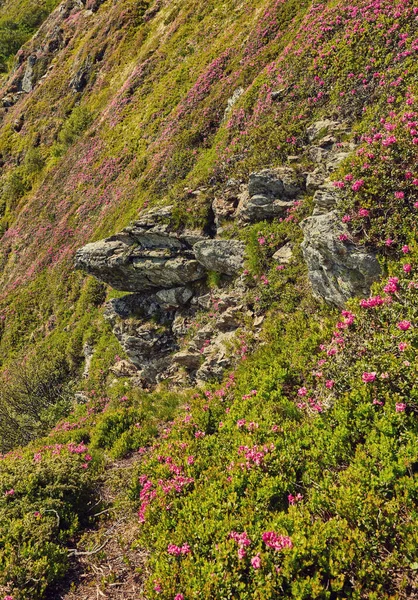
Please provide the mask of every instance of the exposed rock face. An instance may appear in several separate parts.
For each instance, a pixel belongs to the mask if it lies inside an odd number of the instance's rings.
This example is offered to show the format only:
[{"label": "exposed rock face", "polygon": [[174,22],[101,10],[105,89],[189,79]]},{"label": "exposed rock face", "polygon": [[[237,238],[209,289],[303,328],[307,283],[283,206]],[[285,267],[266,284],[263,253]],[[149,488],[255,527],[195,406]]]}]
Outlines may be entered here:
[{"label": "exposed rock face", "polygon": [[21,90],[26,93],[30,93],[33,88],[33,70],[36,63],[37,59],[36,55],[31,55],[28,59],[27,64],[21,84]]},{"label": "exposed rock face", "polygon": [[287,211],[294,205],[291,200],[303,192],[304,185],[293,169],[288,167],[283,167],[275,169],[267,169],[250,175],[248,186],[248,191],[242,198],[238,210],[238,217],[244,222],[254,222],[287,216]]},{"label": "exposed rock face", "polygon": [[214,271],[229,275],[233,275],[243,268],[244,256],[244,251],[245,247],[243,243],[235,240],[212,240],[204,240],[197,243],[193,246],[194,253],[197,259],[207,270]]},{"label": "exposed rock face", "polygon": [[167,355],[178,349],[171,328],[172,314],[163,310],[153,294],[131,294],[118,299],[111,300],[106,307],[105,317],[112,326],[114,333],[131,361],[138,369],[138,376],[143,380],[144,384],[154,383],[164,378],[164,374],[167,367]]},{"label": "exposed rock face", "polygon": [[309,276],[314,293],[330,303],[340,307],[351,297],[355,296],[366,297],[369,293],[371,284],[375,281],[380,274],[380,266],[375,256],[362,247],[339,240],[339,236],[344,232],[339,216],[334,210],[326,213],[307,218],[302,223],[304,238],[302,245],[303,254],[308,266]]},{"label": "exposed rock face", "polygon": [[[246,288],[240,279],[235,281],[234,290],[219,292],[216,300],[204,281],[208,271],[216,271],[229,277],[236,276],[243,266],[244,244],[236,240],[209,239],[200,231],[174,231],[171,223],[172,207],[147,211],[140,219],[114,236],[85,246],[76,253],[75,265],[118,290],[136,292],[108,302],[105,315],[121,345],[136,369],[137,380],[147,387],[166,378],[178,377],[180,368],[187,381],[216,378],[231,361],[225,356],[224,337],[229,339],[240,326],[243,308],[242,299]],[[195,315],[203,309],[213,311],[211,322],[202,327],[185,343],[184,338],[195,320]],[[119,377],[128,371],[115,368],[114,373]]]},{"label": "exposed rock face", "polygon": [[134,223],[115,236],[89,244],[79,250],[76,255],[75,266],[94,276],[118,290],[133,292],[155,289],[168,289],[201,279],[205,274],[205,270],[195,257],[190,242],[200,238],[197,234],[193,235],[186,231],[181,234],[169,233],[168,224],[162,221],[169,215],[165,209],[147,215],[141,220]]},{"label": "exposed rock face", "polygon": [[77,70],[70,82],[70,87],[75,92],[82,92],[86,86],[89,80],[91,73],[93,64],[91,59],[89,56]]}]

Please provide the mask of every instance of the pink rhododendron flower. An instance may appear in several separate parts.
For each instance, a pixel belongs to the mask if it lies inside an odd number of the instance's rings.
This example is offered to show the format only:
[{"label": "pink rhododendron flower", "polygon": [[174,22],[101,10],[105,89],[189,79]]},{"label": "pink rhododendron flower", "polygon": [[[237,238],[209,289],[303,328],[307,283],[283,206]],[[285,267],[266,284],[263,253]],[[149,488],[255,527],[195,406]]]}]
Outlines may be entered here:
[{"label": "pink rhododendron flower", "polygon": [[405,254],[409,253],[410,249],[408,245],[404,245],[402,248],[402,252]]},{"label": "pink rhododendron flower", "polygon": [[299,387],[298,394],[300,396],[305,396],[307,393],[307,388],[305,387],[301,387],[300,389]]},{"label": "pink rhododendron flower", "polygon": [[327,380],[325,385],[328,389],[332,389],[335,383],[334,380]]},{"label": "pink rhododendron flower", "polygon": [[376,372],[364,372],[362,376],[362,379],[364,383],[373,382],[376,378]]},{"label": "pink rhododendron flower", "polygon": [[364,184],[364,180],[360,179],[360,180],[355,181],[352,186],[352,190],[355,192],[357,192]]},{"label": "pink rhododendron flower", "polygon": [[174,600],[184,600],[184,595],[181,593],[177,594],[176,595],[174,598]]},{"label": "pink rhododendron flower", "polygon": [[399,288],[398,284],[399,280],[397,277],[390,277],[386,286],[383,288],[385,292],[391,294],[397,292]]},{"label": "pink rhododendron flower", "polygon": [[257,554],[256,556],[252,557],[251,562],[251,564],[254,569],[258,569],[261,568],[261,560],[259,555]]},{"label": "pink rhododendron flower", "polygon": [[284,535],[280,535],[272,531],[262,533],[262,539],[266,546],[272,548],[277,551],[280,551],[286,548],[292,548],[293,544],[290,537]]},{"label": "pink rhododendron flower", "polygon": [[400,343],[399,343],[398,347],[399,351],[403,352],[404,351],[407,349],[408,345],[406,342],[402,342]]},{"label": "pink rhododendron flower", "polygon": [[358,215],[361,217],[368,217],[369,215],[370,214],[368,209],[362,208],[358,211]]},{"label": "pink rhododendron flower", "polygon": [[397,403],[395,407],[395,409],[397,413],[404,412],[406,408],[406,404],[404,403]]},{"label": "pink rhododendron flower", "polygon": [[411,264],[408,263],[403,265],[403,270],[406,274],[407,273],[411,272],[412,267]]},{"label": "pink rhododendron flower", "polygon": [[154,581],[154,591],[158,592],[156,593],[161,593],[162,591],[162,589],[161,585],[158,581]]},{"label": "pink rhododendron flower", "polygon": [[411,326],[411,322],[407,320],[401,320],[397,325],[398,328],[402,331],[407,331]]},{"label": "pink rhododendron flower", "polygon": [[398,199],[402,199],[406,196],[405,195],[403,191],[399,191],[395,192],[395,198]]}]

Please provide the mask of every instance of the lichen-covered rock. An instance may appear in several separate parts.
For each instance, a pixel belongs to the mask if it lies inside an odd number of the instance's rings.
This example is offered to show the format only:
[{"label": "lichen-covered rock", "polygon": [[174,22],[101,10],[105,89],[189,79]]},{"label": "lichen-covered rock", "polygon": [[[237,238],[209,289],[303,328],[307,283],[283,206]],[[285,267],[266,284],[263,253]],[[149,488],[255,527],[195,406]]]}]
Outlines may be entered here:
[{"label": "lichen-covered rock", "polygon": [[163,310],[153,294],[131,294],[120,298],[111,300],[106,306],[104,316],[111,325],[114,333],[130,360],[138,368],[138,377],[147,385],[164,379],[170,363],[167,359],[168,355],[179,349],[172,331],[171,324],[175,314]]},{"label": "lichen-covered rock", "polygon": [[192,247],[197,260],[202,265],[208,270],[230,275],[234,275],[243,268],[245,246],[242,242],[235,240],[218,240],[208,239],[197,243]]},{"label": "lichen-covered rock", "polygon": [[238,214],[241,221],[246,222],[254,222],[287,216],[287,211],[294,205],[291,201],[304,191],[304,181],[301,180],[293,169],[289,167],[281,167],[276,169],[265,169],[261,171],[250,175],[248,186],[248,192],[242,195],[238,210]]},{"label": "lichen-covered rock", "polygon": [[332,120],[328,119],[324,119],[316,122],[309,126],[306,131],[308,138],[310,142],[318,138],[324,137],[336,131],[341,128],[341,124],[337,121]]},{"label": "lichen-covered rock", "polygon": [[140,227],[135,228],[131,227],[129,231],[125,230],[120,234],[85,246],[76,253],[75,262],[75,267],[85,271],[118,290],[132,292],[142,291],[156,288],[161,289],[181,286],[186,283],[198,280],[204,276],[205,270],[195,258],[189,246],[177,238],[164,233],[148,231]]},{"label": "lichen-covered rock", "polygon": [[21,83],[21,90],[26,93],[30,93],[33,89],[34,83],[33,77],[34,73],[34,67],[37,61],[37,55],[32,55],[28,57],[27,65]]},{"label": "lichen-covered rock", "polygon": [[166,289],[158,291],[155,295],[157,299],[164,308],[178,308],[182,306],[186,305],[193,295],[193,291],[188,287],[175,287],[177,288]]},{"label": "lichen-covered rock", "polygon": [[304,240],[302,244],[302,251],[308,267],[309,276],[314,294],[322,298],[327,302],[340,307],[351,297],[365,297],[369,294],[371,285],[379,276],[381,272],[380,266],[376,256],[362,247],[346,241],[342,241],[338,238],[344,231],[341,221],[336,211],[332,211],[307,218],[301,224],[304,234]]}]

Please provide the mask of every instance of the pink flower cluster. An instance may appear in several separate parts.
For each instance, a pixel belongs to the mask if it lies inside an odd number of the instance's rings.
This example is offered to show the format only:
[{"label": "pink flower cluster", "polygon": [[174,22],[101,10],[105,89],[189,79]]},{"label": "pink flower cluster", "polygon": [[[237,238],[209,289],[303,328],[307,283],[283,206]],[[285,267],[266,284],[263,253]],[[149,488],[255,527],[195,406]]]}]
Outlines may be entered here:
[{"label": "pink flower cluster", "polygon": [[274,443],[270,443],[272,444],[262,446],[262,447],[256,445],[250,449],[248,446],[241,445],[238,450],[239,454],[244,454],[246,461],[245,466],[248,470],[254,466],[262,466],[264,459],[264,457],[275,449]]},{"label": "pink flower cluster", "polygon": [[262,539],[266,546],[273,549],[277,551],[281,551],[285,549],[292,549],[293,545],[291,538],[288,536],[278,534],[273,531],[269,531],[262,534]]},{"label": "pink flower cluster", "polygon": [[167,552],[172,555],[177,556],[181,556],[181,555],[185,556],[189,554],[190,554],[191,550],[189,545],[185,542],[181,547],[174,544],[169,544],[167,548]]}]

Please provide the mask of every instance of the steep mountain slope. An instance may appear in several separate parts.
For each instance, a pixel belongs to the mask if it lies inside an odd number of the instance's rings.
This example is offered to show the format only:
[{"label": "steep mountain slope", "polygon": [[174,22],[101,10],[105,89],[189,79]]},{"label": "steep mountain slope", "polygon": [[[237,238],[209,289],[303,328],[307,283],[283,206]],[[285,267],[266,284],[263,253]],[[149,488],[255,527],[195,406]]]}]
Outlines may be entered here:
[{"label": "steep mountain slope", "polygon": [[[417,598],[417,362],[416,218],[418,209],[417,8],[412,1],[354,0],[350,3],[282,0],[224,1],[67,0],[58,6],[46,2],[39,20],[52,10],[33,38],[20,49],[0,91],[0,238],[0,451],[7,452],[0,465],[0,593],[17,600],[46,597],[69,568],[68,551],[77,532],[102,520],[138,511],[138,549],[150,556],[137,590],[145,586],[147,597],[183,600],[191,598]],[[111,499],[99,499],[112,460],[138,452]],[[0,6],[20,25],[30,12],[24,2]],[[86,540],[87,553],[102,546]],[[110,574],[102,589],[111,595]]]}]

